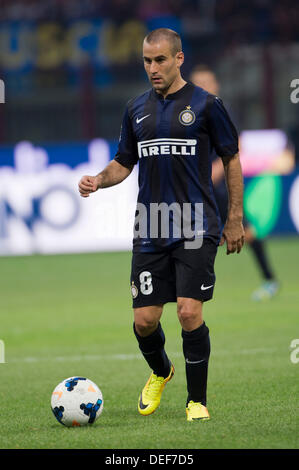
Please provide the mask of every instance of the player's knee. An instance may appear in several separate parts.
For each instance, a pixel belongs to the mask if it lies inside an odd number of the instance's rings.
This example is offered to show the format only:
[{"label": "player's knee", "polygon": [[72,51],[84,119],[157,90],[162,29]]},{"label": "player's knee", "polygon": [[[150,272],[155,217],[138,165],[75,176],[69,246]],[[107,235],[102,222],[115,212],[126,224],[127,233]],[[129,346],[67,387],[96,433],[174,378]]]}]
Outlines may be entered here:
[{"label": "player's knee", "polygon": [[187,330],[191,330],[199,326],[202,322],[202,316],[201,311],[200,311],[187,303],[178,303],[177,310],[178,318],[183,329]]},{"label": "player's knee", "polygon": [[246,226],[245,229],[245,243],[247,244],[251,244],[255,239],[256,238],[254,233],[252,229],[250,227]]},{"label": "player's knee", "polygon": [[154,332],[157,328],[158,326],[158,322],[154,319],[152,319],[144,317],[140,317],[135,319],[135,328],[137,332],[140,336],[147,336]]},{"label": "player's knee", "polygon": [[178,316],[181,323],[189,322],[195,320],[196,316],[196,313],[191,309],[184,306],[180,306],[182,307],[178,307]]}]

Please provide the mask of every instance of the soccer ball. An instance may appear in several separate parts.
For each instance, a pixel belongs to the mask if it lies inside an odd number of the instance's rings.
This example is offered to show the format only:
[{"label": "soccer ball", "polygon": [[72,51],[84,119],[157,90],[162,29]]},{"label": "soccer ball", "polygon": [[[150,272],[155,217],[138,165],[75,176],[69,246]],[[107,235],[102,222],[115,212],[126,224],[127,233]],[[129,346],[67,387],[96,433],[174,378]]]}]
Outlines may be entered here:
[{"label": "soccer ball", "polygon": [[52,394],[51,401],[51,407],[54,415],[59,422],[67,427],[76,426],[83,426],[89,424],[93,424],[99,417],[103,410],[103,396],[101,391],[95,383],[88,379],[83,377],[71,377],[64,380],[56,386]]}]

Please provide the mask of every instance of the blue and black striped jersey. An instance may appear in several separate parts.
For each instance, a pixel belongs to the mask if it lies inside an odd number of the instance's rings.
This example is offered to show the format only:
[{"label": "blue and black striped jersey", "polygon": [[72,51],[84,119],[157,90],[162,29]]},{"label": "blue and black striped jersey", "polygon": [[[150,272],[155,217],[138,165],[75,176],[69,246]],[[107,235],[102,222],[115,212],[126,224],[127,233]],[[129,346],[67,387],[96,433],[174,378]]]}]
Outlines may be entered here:
[{"label": "blue and black striped jersey", "polygon": [[[216,151],[220,157],[230,157],[238,153],[238,134],[221,100],[217,97],[190,83],[186,83],[182,88],[164,98],[153,89],[129,101],[124,114],[118,148],[115,160],[127,168],[139,163],[139,186],[138,203],[144,205],[150,211],[150,205],[154,203],[170,205],[177,202],[181,207],[185,203],[191,204],[193,217],[195,213],[194,208],[196,203],[203,203],[203,237],[208,237],[216,243],[220,240],[222,227],[214,195],[211,177],[212,153]],[[179,238],[174,236],[170,227],[169,237],[152,237],[150,233],[140,237],[134,237],[133,246],[134,251],[158,251],[184,240],[184,234]]]}]

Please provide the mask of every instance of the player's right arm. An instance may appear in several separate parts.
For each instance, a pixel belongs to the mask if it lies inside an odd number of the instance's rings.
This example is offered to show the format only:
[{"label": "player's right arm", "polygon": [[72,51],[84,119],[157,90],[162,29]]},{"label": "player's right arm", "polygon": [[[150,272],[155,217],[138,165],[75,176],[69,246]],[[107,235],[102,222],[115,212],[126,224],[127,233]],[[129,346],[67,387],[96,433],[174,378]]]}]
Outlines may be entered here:
[{"label": "player's right arm", "polygon": [[116,185],[120,183],[129,176],[134,166],[126,167],[122,165],[115,160],[112,160],[106,167],[102,172],[95,176],[90,176],[86,175],[82,177],[79,183],[79,192],[82,197],[88,197],[92,193],[100,189],[107,188]]},{"label": "player's right arm", "polygon": [[138,160],[137,144],[133,129],[128,107],[127,105],[123,118],[118,148],[115,158],[108,164],[102,172],[95,176],[83,176],[79,183],[79,192],[82,197],[88,197],[90,193],[94,192],[101,188],[107,188],[116,185],[120,183],[129,176]]}]

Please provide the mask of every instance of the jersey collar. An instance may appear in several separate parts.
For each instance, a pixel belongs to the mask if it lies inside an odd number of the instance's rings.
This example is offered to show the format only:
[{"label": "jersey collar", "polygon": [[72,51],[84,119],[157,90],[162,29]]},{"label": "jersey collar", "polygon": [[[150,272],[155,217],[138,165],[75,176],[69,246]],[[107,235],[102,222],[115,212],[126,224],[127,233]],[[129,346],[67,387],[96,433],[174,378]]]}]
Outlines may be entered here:
[{"label": "jersey collar", "polygon": [[161,101],[170,100],[174,100],[184,95],[188,89],[189,90],[191,87],[195,87],[194,86],[192,83],[188,82],[186,84],[177,91],[173,93],[167,95],[165,99],[163,97],[161,94],[157,93],[155,89],[153,87],[152,89],[152,93],[155,98]]}]

